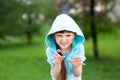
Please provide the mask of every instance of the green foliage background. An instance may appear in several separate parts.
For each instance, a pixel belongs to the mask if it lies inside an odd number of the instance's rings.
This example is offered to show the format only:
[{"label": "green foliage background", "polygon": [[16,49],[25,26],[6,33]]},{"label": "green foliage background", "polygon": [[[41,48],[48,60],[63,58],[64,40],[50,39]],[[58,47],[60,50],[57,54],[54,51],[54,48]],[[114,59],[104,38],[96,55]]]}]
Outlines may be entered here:
[{"label": "green foliage background", "polygon": [[[51,79],[50,74],[50,67],[46,60],[46,56],[45,49],[46,51],[46,46],[44,41],[46,33],[47,33],[51,25],[52,24],[50,24],[58,13],[55,10],[50,0],[31,0],[32,4],[28,6],[25,3],[21,2],[26,0],[1,0],[0,3],[0,80],[49,80]],[[95,26],[96,25],[98,36],[98,46],[100,55],[100,59],[96,60],[94,59],[93,55],[93,51],[92,46],[93,48],[92,40],[90,36],[90,31],[91,33],[90,26],[90,18],[87,16],[83,18],[79,18],[76,16],[72,16],[75,20],[80,26],[84,33],[86,38],[85,45],[85,51],[87,59],[85,62],[87,65],[83,67],[83,75],[82,73],[83,80],[117,80],[119,79],[120,69],[120,63],[119,65],[120,60],[119,58],[120,54],[119,49],[120,51],[119,43],[120,45],[120,31],[119,27],[120,27],[119,21],[116,23],[111,23],[109,19],[108,19],[102,15],[95,18],[96,22]],[[45,15],[47,19],[45,20],[46,24],[42,24],[36,25],[34,21],[30,24],[29,25],[27,20],[25,21],[21,19],[22,14],[26,13],[28,14],[33,12],[37,14],[41,13]],[[33,34],[33,43],[30,45],[27,44],[26,35],[26,31],[33,31],[31,32],[36,33],[38,34]],[[14,36],[14,38],[10,40],[4,40],[5,37],[10,35]],[[109,2],[109,0],[104,1]]]}]

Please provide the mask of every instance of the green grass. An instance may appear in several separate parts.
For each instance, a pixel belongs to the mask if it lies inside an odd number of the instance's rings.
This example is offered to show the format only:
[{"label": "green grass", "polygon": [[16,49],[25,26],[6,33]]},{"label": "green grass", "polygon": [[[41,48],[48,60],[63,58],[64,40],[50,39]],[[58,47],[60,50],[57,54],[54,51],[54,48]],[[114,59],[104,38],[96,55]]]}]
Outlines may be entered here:
[{"label": "green grass", "polygon": [[86,54],[87,58],[86,63],[87,65],[83,67],[83,80],[119,80],[120,76],[119,78],[120,70],[120,57],[119,59],[120,54],[119,49],[120,51],[120,46],[119,48],[120,42],[120,38],[119,36],[109,35],[102,35],[102,36],[100,35],[98,39],[98,43],[99,55],[99,59],[97,60],[94,59],[92,48],[93,48],[92,44],[92,40],[87,40],[85,43]]},{"label": "green grass", "polygon": [[[49,80],[50,79],[49,72],[49,66],[47,62],[46,61],[46,57],[45,50],[46,48],[44,42],[44,36],[43,36],[39,35],[41,36],[37,36],[37,38],[32,39],[35,41],[32,45],[28,45],[24,42],[26,42],[23,37],[23,39],[19,39],[19,38],[14,39],[14,41],[6,42],[2,43],[5,44],[1,47],[0,52],[0,80],[43,80],[41,79],[45,80]],[[42,39],[40,38],[42,37]],[[47,74],[49,75],[46,75]]]},{"label": "green grass", "polygon": [[[0,50],[0,80],[51,80],[50,74],[49,73],[50,67],[48,63],[46,62],[45,47],[44,40],[44,36],[36,36],[38,37],[33,40],[35,41],[34,44],[30,45],[25,44],[26,41],[22,39],[15,39],[15,40],[8,43],[4,43],[5,47],[4,45]],[[119,44],[120,46],[120,37],[118,36],[110,35],[100,35],[98,39],[98,45],[100,57],[98,60],[95,60],[93,55],[92,48],[92,40],[86,40],[85,44],[85,48],[87,60],[85,62],[87,65],[83,67],[83,75],[82,73],[83,80],[119,80],[120,68],[120,60],[119,58],[120,54],[119,50],[120,50]]]}]

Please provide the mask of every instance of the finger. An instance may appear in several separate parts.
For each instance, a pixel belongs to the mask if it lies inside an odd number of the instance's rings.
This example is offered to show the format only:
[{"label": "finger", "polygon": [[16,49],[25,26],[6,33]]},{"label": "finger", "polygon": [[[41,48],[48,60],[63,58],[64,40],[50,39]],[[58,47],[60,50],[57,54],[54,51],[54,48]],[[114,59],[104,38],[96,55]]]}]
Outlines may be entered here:
[{"label": "finger", "polygon": [[75,61],[80,61],[82,60],[78,57],[74,58]]},{"label": "finger", "polygon": [[54,54],[52,58],[52,59],[56,59],[57,58],[57,54]]},{"label": "finger", "polygon": [[70,59],[69,62],[72,63],[73,61],[74,60]]},{"label": "finger", "polygon": [[58,58],[60,58],[60,56],[57,52],[53,57]]},{"label": "finger", "polygon": [[79,57],[75,57],[75,60],[82,61],[82,58],[78,56]]},{"label": "finger", "polygon": [[57,56],[59,54],[57,53],[54,55]]},{"label": "finger", "polygon": [[87,64],[83,63],[81,64],[84,66]]},{"label": "finger", "polygon": [[56,55],[60,57],[60,54],[56,53],[58,54]]},{"label": "finger", "polygon": [[59,54],[57,54],[57,57],[64,59],[64,56],[62,56]]}]

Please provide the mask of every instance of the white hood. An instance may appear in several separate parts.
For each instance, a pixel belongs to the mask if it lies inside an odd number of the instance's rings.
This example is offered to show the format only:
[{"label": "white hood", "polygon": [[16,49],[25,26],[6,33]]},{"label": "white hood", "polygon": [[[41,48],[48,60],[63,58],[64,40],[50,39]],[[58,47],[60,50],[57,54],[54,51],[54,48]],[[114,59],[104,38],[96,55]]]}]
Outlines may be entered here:
[{"label": "white hood", "polygon": [[80,28],[73,19],[66,14],[60,14],[62,15],[58,15],[55,19],[50,30],[47,35],[45,39],[45,41],[48,47],[53,48],[51,49],[56,49],[55,46],[56,48],[55,43],[56,42],[52,40],[52,34],[56,33],[55,32],[67,30],[67,31],[71,31],[76,33],[76,36],[73,42],[72,46],[74,47],[78,45],[78,44],[82,44],[83,43],[85,39],[83,34]]}]

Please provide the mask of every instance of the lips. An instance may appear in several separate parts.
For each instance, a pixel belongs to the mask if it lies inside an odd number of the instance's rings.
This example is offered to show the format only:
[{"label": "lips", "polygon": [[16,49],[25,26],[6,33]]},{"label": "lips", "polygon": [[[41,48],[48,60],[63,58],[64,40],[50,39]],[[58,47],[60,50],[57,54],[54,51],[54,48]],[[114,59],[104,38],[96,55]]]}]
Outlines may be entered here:
[{"label": "lips", "polygon": [[68,44],[66,43],[60,43],[61,46],[66,46]]},{"label": "lips", "polygon": [[68,46],[67,44],[60,44],[60,47],[65,48],[69,47]]}]

